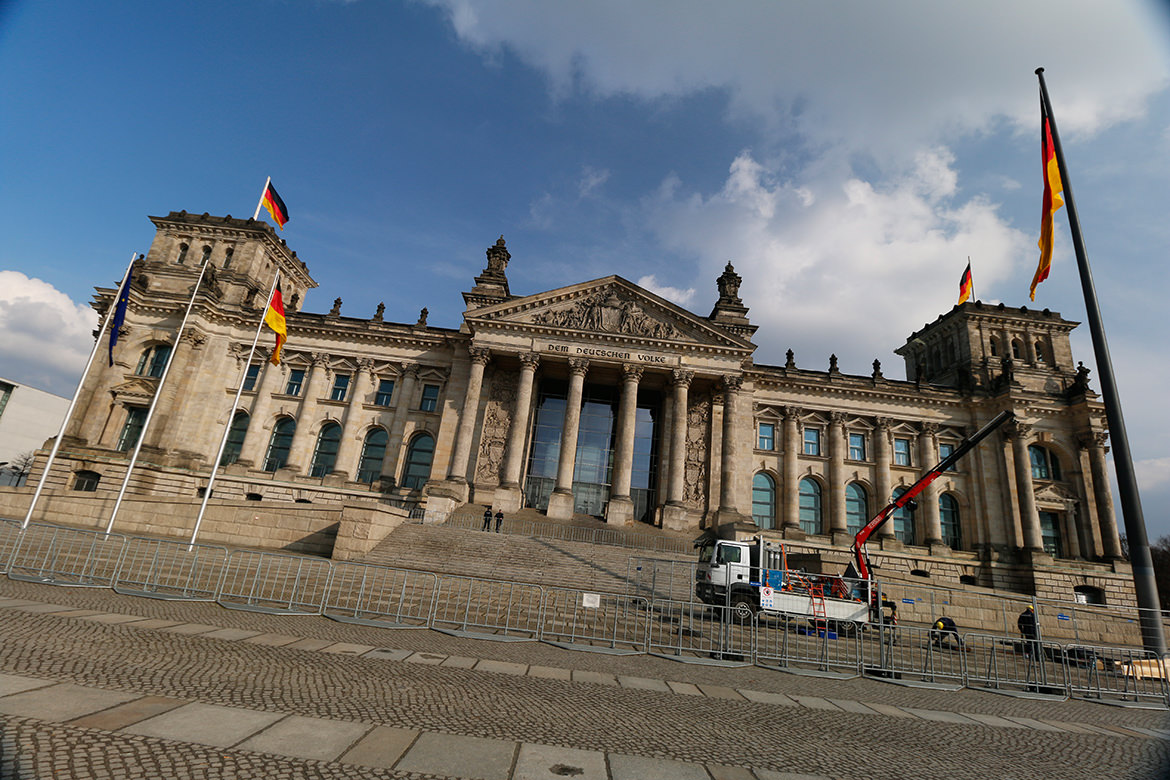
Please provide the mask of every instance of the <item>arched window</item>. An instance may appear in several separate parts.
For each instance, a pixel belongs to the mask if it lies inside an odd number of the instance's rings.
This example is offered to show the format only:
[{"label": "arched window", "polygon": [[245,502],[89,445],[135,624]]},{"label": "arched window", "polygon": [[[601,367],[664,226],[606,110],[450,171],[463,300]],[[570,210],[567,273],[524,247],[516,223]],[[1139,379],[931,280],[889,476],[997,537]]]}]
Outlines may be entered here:
[{"label": "arched window", "polygon": [[1037,445],[1030,445],[1028,449],[1033,479],[1044,480],[1061,480],[1059,461],[1051,451],[1044,447]]},{"label": "arched window", "polygon": [[1012,357],[1015,359],[1023,359],[1023,345],[1021,341],[1017,339],[1012,339],[1011,345]]},{"label": "arched window", "polygon": [[990,353],[992,357],[1000,357],[999,341],[996,337],[992,336],[989,340]]},{"label": "arched window", "polygon": [[139,375],[157,378],[161,377],[172,351],[171,345],[165,344],[157,344],[144,350],[140,357],[135,373]]},{"label": "arched window", "polygon": [[186,259],[187,254],[189,247],[187,243],[181,243],[179,246],[179,252],[176,259],[176,264],[184,264]]},{"label": "arched window", "polygon": [[400,483],[402,487],[413,490],[421,488],[429,478],[434,451],[434,440],[431,435],[424,433],[414,438],[409,448],[402,479]]},{"label": "arched window", "polygon": [[274,472],[283,467],[287,462],[296,425],[295,419],[288,417],[282,417],[275,423],[264,465],[264,471]]},{"label": "arched window", "polygon": [[315,450],[311,461],[310,476],[317,477],[326,476],[334,470],[342,432],[341,426],[336,423],[329,422],[324,425],[319,434]]},{"label": "arched window", "polygon": [[234,248],[228,246],[225,251],[224,261],[222,267],[225,271],[230,268],[233,260]]},{"label": "arched window", "polygon": [[75,473],[75,480],[72,490],[86,492],[95,492],[100,482],[101,476],[99,473],[88,470],[80,470]]},{"label": "arched window", "polygon": [[210,246],[205,245],[202,249],[201,264],[205,264],[210,257],[212,250]]},{"label": "arched window", "polygon": [[382,470],[388,437],[387,432],[381,428],[375,428],[368,433],[365,439],[359,463],[358,481],[373,484],[379,477]]},{"label": "arched window", "polygon": [[1042,363],[1046,362],[1046,357],[1045,346],[1042,340],[1037,340],[1034,345],[1036,360],[1038,363]]},{"label": "arched window", "polygon": [[[914,544],[916,539],[915,530],[915,511],[908,505],[893,513],[894,537],[905,544]],[[906,492],[906,488],[896,488],[892,497],[896,499]]]},{"label": "arched window", "polygon": [[957,500],[949,494],[943,494],[939,499],[940,524],[943,543],[952,549],[960,549],[961,541],[959,508]]},{"label": "arched window", "polygon": [[854,482],[847,485],[845,491],[845,500],[847,531],[851,534],[858,533],[868,520],[868,509],[867,492],[860,483]]},{"label": "arched window", "polygon": [[776,490],[774,480],[768,475],[762,472],[754,475],[752,485],[752,520],[762,529],[770,529],[774,528]]},{"label": "arched window", "polygon": [[802,531],[809,534],[819,534],[823,532],[822,506],[822,492],[819,483],[811,478],[804,478],[799,484],[799,522]]},{"label": "arched window", "polygon": [[224,466],[236,463],[240,455],[250,419],[248,412],[240,410],[235,413],[232,420],[220,465]]}]

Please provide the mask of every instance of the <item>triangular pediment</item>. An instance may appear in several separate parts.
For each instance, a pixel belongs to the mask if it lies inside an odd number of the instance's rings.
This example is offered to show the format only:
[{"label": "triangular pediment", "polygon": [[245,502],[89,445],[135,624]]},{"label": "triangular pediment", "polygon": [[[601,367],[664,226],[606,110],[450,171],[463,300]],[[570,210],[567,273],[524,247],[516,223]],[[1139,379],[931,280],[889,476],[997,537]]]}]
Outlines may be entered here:
[{"label": "triangular pediment", "polygon": [[755,350],[750,342],[618,276],[611,276],[547,292],[521,297],[468,312],[464,317],[471,330],[490,329],[494,326],[523,327],[537,333],[566,335],[602,334],[646,341],[666,342],[678,345],[692,344],[738,350]]},{"label": "triangular pediment", "polygon": [[111,392],[118,401],[124,403],[148,403],[154,397],[158,384],[158,379],[137,376],[111,388]]}]

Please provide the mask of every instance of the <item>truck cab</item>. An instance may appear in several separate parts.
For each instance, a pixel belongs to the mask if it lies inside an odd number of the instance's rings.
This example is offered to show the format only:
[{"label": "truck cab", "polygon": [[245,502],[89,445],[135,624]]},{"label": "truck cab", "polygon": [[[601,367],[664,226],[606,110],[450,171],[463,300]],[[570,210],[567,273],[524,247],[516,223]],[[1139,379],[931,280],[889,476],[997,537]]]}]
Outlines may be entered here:
[{"label": "truck cab", "polygon": [[[752,554],[756,547],[754,543],[709,538],[700,543],[695,588],[696,596],[704,603],[721,606],[731,604],[737,594],[757,608],[755,590],[751,585]],[[758,559],[753,563],[758,569]]]}]

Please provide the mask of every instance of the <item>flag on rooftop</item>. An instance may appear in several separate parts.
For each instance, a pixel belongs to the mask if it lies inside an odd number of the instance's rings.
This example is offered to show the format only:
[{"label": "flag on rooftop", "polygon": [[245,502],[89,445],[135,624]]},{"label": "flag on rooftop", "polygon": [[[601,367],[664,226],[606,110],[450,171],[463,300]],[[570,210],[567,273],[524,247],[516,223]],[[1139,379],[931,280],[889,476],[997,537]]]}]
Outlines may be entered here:
[{"label": "flag on rooftop", "polygon": [[1034,300],[1036,287],[1048,277],[1053,246],[1054,218],[1055,213],[1064,203],[1062,196],[1063,186],[1053,143],[1050,119],[1046,109],[1042,101],[1041,109],[1042,123],[1042,156],[1044,183],[1041,233],[1039,241],[1040,255],[1039,262],[1030,287],[1030,300]]},{"label": "flag on rooftop", "polygon": [[959,283],[959,293],[958,304],[962,304],[971,297],[973,290],[973,281],[972,276],[970,259]]},{"label": "flag on rooftop", "polygon": [[261,203],[277,223],[282,230],[289,218],[287,209],[283,201],[276,191],[269,178],[267,182],[261,199]]},{"label": "flag on rooftop", "polygon": [[264,317],[264,323],[276,333],[276,343],[269,361],[274,365],[279,365],[282,347],[287,338],[287,326],[280,286],[277,282]]},{"label": "flag on rooftop", "polygon": [[118,292],[113,316],[110,326],[110,334],[108,344],[109,367],[114,365],[113,352],[119,337],[119,332],[124,323],[128,304],[132,273],[133,261],[126,273]]}]

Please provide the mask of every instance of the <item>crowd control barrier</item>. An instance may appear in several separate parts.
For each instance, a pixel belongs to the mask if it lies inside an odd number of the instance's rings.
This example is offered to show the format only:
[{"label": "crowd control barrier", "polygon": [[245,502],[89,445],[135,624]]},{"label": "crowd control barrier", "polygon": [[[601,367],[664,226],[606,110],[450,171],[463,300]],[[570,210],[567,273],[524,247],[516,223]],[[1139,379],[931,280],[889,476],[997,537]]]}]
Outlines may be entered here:
[{"label": "crowd control barrier", "polygon": [[966,677],[967,687],[1026,698],[1061,700],[1068,699],[1068,680],[1064,652],[1059,644],[1035,640],[1013,639],[1000,636],[973,633],[965,635],[965,641],[971,648],[972,660],[968,663]]},{"label": "crowd control barrier", "polygon": [[650,617],[650,603],[643,598],[566,589],[545,589],[540,631],[540,641],[569,649],[624,655],[645,653],[647,633]]},{"label": "crowd control barrier", "polygon": [[0,519],[0,574],[7,574],[12,556],[18,543],[21,532],[21,522],[7,519]]},{"label": "crowd control barrier", "polygon": [[139,537],[127,537],[112,588],[119,593],[167,600],[216,601],[227,566],[228,552],[226,547]]},{"label": "crowd control barrier", "polygon": [[229,556],[217,602],[226,608],[277,614],[304,615],[321,614],[331,569],[330,561],[305,557],[248,550],[235,550]]},{"label": "crowd control barrier", "polygon": [[377,565],[347,562],[335,564],[323,607],[323,614],[333,620],[385,628],[428,628],[438,589],[438,579],[435,573],[389,568]]},{"label": "crowd control barrier", "polygon": [[649,654],[681,662],[725,666],[747,666],[753,663],[753,624],[751,618],[744,620],[733,608],[721,606],[715,607],[700,603],[660,599],[651,602],[651,614],[647,647]]},{"label": "crowd control barrier", "polygon": [[815,621],[805,616],[761,613],[755,617],[756,639],[756,664],[762,667],[802,675],[841,679],[853,678],[861,675],[862,653],[860,630],[857,624]]},{"label": "crowd control barrier", "polygon": [[864,673],[875,678],[904,685],[954,691],[964,687],[966,657],[971,653],[971,646],[953,634],[945,634],[931,629],[915,627],[884,627],[885,642],[875,624],[873,634],[866,640]]},{"label": "crowd control barrier", "polygon": [[1167,678],[1169,670],[1166,662],[1155,653],[1137,649],[1086,645],[1069,645],[1063,649],[1069,678],[1069,690],[1072,697],[1118,705],[1165,709],[1170,706],[1170,682]]},{"label": "crowd control barrier", "polygon": [[7,574],[12,579],[74,587],[109,588],[113,585],[125,537],[119,534],[108,534],[103,531],[30,523],[21,535],[12,556]]},{"label": "crowd control barrier", "polygon": [[444,633],[501,641],[535,641],[539,638],[541,606],[543,601],[543,589],[537,585],[462,577],[440,576],[435,608],[432,614],[431,628]]}]

